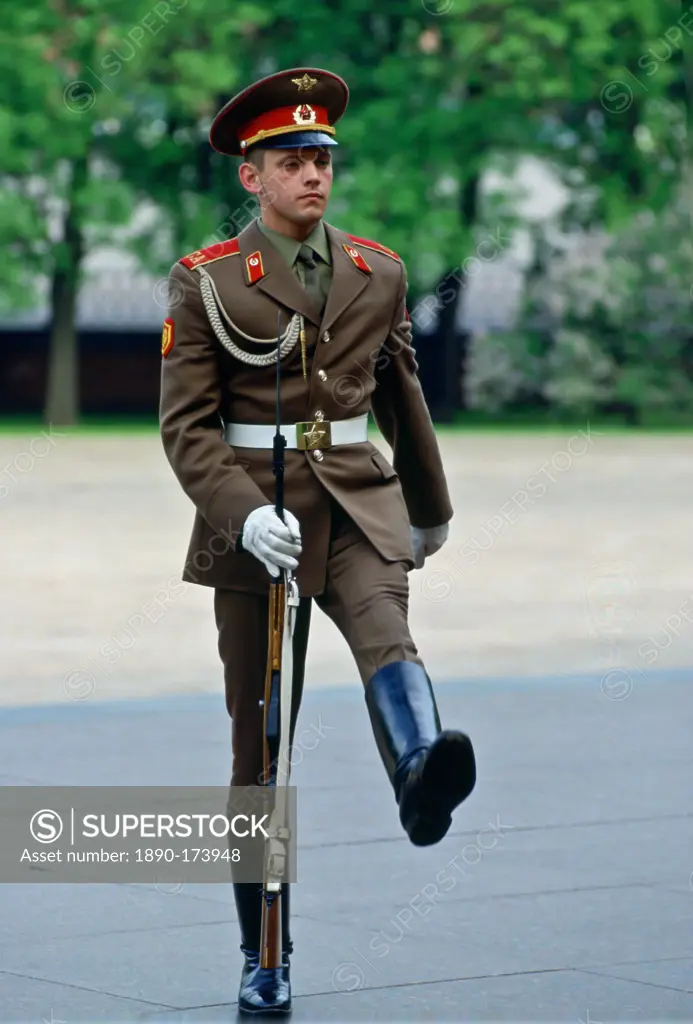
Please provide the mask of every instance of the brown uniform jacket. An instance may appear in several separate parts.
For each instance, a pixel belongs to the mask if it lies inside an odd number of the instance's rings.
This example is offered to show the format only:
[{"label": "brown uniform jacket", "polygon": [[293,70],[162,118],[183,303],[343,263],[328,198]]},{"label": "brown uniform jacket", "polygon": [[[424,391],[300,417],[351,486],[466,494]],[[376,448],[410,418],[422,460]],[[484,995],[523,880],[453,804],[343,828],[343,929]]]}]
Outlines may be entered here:
[{"label": "brown uniform jacket", "polygon": [[[285,506],[299,520],[303,547],[296,576],[302,596],[314,596],[323,592],[330,531],[330,494],[343,506],[385,560],[403,560],[413,569],[410,526],[433,527],[449,521],[453,514],[436,436],[419,381],[406,306],[407,277],[402,261],[374,243],[358,241],[325,223],[332,254],[333,281],[322,317],[290,268],[253,221],[233,243],[223,243],[191,259],[213,278],[224,327],[233,341],[248,352],[268,352],[238,335],[228,321],[253,338],[276,338],[278,309],[284,330],[294,310],[304,315],[307,340],[307,381],[303,377],[300,344],[281,362],[281,423],[287,424],[314,419],[320,410],[328,421],[351,418],[370,411],[393,452],[393,467],[371,441],[325,448],[321,462],[310,451],[285,450]],[[234,357],[217,338],[203,303],[198,272],[178,262],[169,275],[169,340],[161,371],[160,428],[165,453],[180,484],[197,509],[183,577],[188,582],[261,594],[267,591],[270,578],[265,566],[249,553],[234,548],[245,519],[252,510],[275,499],[271,449],[232,448],[223,438],[222,423],[275,424],[276,363],[263,367],[249,365]],[[251,268],[248,258],[259,252],[263,261]]]}]

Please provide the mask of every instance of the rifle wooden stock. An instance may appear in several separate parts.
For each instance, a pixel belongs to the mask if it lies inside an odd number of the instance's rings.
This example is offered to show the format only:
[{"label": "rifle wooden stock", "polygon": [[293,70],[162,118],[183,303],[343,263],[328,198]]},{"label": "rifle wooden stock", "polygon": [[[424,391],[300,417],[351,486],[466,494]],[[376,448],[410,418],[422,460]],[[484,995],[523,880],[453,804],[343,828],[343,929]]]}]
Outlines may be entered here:
[{"label": "rifle wooden stock", "polygon": [[[270,580],[268,619],[268,655],[265,681],[263,727],[263,752],[265,785],[277,787],[279,770],[283,771],[282,786],[288,781],[289,764],[279,766],[282,726],[282,716],[286,716],[284,735],[286,741],[286,722],[290,722],[292,699],[288,701],[288,707],[281,707],[281,690],[284,634],[287,627],[285,612],[287,604],[287,586],[292,600],[298,602],[298,590],[291,574],[284,569],[278,578]],[[270,841],[266,841],[267,845],[263,890],[260,949],[260,966],[266,968],[279,968],[282,964],[282,886],[273,869]],[[280,389],[281,367],[281,310],[277,312],[276,385],[276,430],[273,446],[273,472],[275,476],[275,511],[278,518],[284,522],[284,452],[287,442],[281,431]]]}]

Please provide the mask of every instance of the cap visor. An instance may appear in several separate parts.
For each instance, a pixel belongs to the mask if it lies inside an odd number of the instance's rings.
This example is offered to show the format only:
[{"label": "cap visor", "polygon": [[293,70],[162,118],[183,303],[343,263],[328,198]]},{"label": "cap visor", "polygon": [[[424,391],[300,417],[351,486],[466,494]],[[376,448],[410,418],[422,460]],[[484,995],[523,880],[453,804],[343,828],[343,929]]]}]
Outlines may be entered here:
[{"label": "cap visor", "polygon": [[309,146],[313,147],[332,146],[339,145],[333,137],[324,132],[314,131],[316,132],[292,132],[282,135],[272,137],[254,144],[248,151],[257,147],[265,148],[290,149]]}]

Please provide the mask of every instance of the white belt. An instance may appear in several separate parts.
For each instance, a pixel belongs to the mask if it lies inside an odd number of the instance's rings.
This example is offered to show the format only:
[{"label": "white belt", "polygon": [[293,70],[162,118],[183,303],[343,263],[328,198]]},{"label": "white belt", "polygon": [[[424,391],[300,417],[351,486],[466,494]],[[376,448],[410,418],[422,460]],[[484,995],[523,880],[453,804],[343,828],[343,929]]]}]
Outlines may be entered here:
[{"label": "white belt", "polygon": [[[289,449],[308,450],[325,449],[338,445],[364,442],[368,440],[368,413],[354,418],[334,421],[319,419],[281,426],[281,432],[285,438]],[[224,437],[229,445],[249,448],[272,449],[277,425],[267,425],[226,423]]]}]

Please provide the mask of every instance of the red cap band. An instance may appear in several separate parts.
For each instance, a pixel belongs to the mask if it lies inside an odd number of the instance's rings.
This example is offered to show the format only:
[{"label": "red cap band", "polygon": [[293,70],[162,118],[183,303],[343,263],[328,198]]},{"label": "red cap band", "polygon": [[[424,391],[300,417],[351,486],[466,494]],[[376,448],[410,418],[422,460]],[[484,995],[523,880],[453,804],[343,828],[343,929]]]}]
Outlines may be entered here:
[{"label": "red cap band", "polygon": [[314,106],[304,103],[294,106],[280,107],[264,113],[247,123],[238,133],[239,142],[242,150],[264,138],[295,131],[318,130],[334,135],[336,130],[329,124],[327,109],[322,106]]}]

